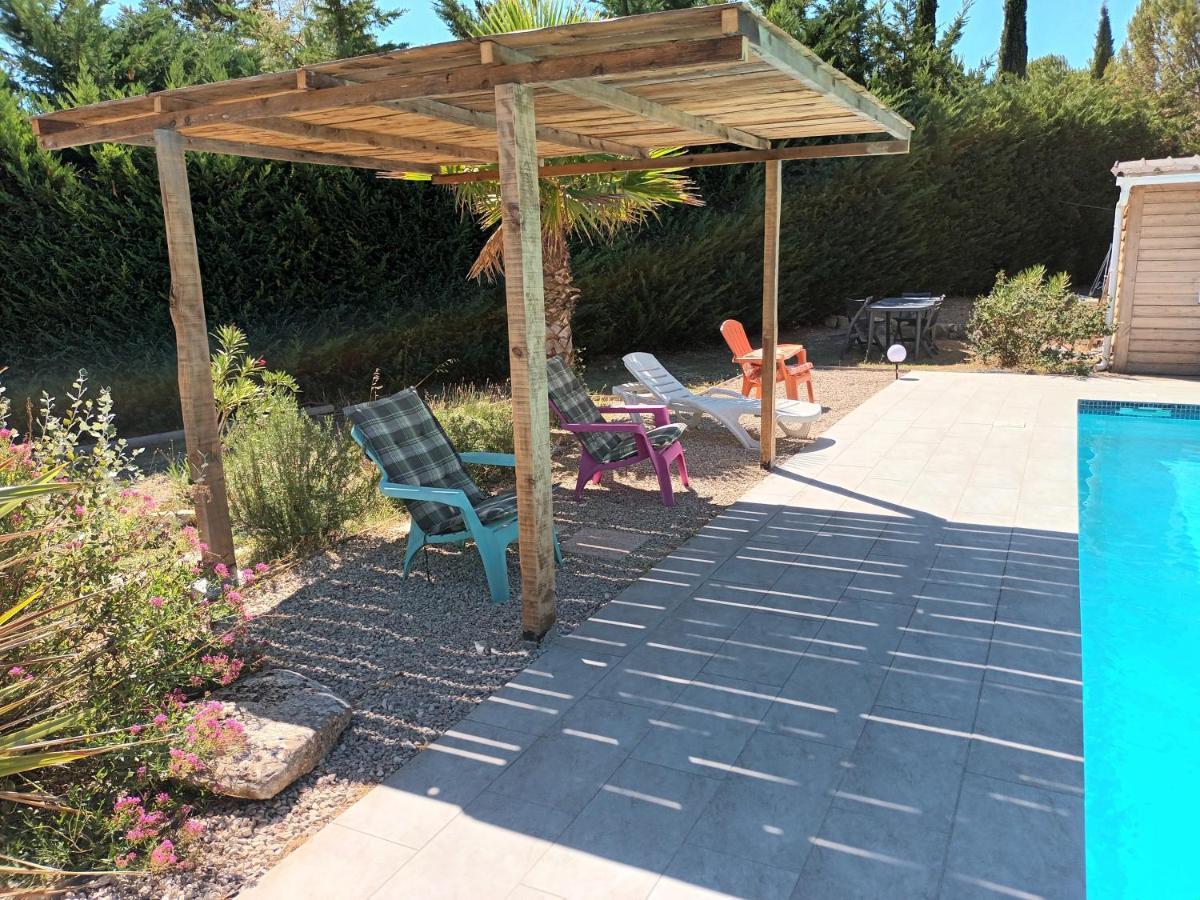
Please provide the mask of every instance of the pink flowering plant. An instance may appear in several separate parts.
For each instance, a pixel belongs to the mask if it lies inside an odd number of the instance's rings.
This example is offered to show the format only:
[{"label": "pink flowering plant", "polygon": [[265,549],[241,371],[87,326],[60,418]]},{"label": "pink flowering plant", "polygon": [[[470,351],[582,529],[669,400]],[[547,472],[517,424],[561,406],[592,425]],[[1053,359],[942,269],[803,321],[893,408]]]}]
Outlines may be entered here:
[{"label": "pink flowering plant", "polygon": [[[187,865],[190,845],[204,836],[203,822],[191,813],[203,792],[188,780],[243,741],[241,728],[207,692],[235,681],[257,656],[248,634],[247,592],[265,573],[262,566],[237,572],[201,564],[205,548],[195,528],[184,527],[147,492],[126,445],[116,437],[111,400],[106,391],[90,400],[82,374],[61,414],[52,398],[44,397],[31,435],[22,434],[12,425],[0,391],[0,792],[24,801],[5,804],[0,821],[0,841],[6,855],[57,869],[169,869]],[[46,492],[16,506],[3,503],[4,488],[43,483]]]}]

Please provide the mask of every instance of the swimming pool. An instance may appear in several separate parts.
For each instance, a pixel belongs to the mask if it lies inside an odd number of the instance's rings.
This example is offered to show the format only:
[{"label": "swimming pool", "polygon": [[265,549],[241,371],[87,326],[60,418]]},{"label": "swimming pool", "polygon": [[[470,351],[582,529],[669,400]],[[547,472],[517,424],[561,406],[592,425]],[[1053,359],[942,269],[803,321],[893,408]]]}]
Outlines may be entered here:
[{"label": "swimming pool", "polygon": [[1083,667],[1086,868],[1089,898],[1200,898],[1200,869],[1195,860],[1200,811],[1200,406],[1080,401],[1078,418],[1080,575]]}]

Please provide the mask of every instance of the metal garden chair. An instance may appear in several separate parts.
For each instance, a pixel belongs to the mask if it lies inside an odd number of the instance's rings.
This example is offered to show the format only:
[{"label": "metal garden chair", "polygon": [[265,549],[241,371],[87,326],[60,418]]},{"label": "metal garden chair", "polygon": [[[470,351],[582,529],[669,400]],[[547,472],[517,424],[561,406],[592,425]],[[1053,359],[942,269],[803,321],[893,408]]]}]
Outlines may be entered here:
[{"label": "metal garden chair", "polygon": [[[404,501],[412,522],[406,545],[403,573],[407,578],[418,550],[430,544],[475,542],[483,565],[493,603],[505,603],[510,596],[505,549],[518,535],[516,500],[513,490],[490,496],[476,484],[464,467],[464,463],[504,466],[515,466],[513,454],[485,452],[458,453],[428,406],[411,387],[379,400],[347,407],[343,411],[352,424],[351,435],[381,472],[380,491],[386,496]],[[553,539],[556,560],[561,562],[562,556],[556,534]]]}]

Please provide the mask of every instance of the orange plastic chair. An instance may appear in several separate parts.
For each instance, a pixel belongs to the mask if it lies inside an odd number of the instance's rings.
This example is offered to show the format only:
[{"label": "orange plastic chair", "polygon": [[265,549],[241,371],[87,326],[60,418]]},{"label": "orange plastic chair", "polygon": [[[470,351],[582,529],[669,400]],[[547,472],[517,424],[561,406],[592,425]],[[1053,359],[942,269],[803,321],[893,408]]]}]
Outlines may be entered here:
[{"label": "orange plastic chair", "polygon": [[[741,367],[743,375],[741,391],[744,396],[761,398],[762,386],[762,363],[744,359],[753,351],[743,325],[737,320],[727,319],[720,326],[721,333],[733,354],[733,362]],[[814,365],[807,361],[806,352],[802,345],[788,345],[796,347],[796,351],[792,356],[796,361],[790,364],[783,359],[777,360],[775,382],[785,382],[785,391],[788,399],[799,399],[799,383],[805,383],[809,402],[815,402],[811,373]]]}]

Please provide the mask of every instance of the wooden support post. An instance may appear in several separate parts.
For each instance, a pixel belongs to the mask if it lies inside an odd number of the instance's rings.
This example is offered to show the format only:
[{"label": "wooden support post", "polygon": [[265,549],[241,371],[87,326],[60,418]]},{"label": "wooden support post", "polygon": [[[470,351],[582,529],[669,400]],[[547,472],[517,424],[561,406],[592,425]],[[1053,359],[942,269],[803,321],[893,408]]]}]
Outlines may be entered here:
[{"label": "wooden support post", "polygon": [[778,340],[778,292],[781,195],[781,160],[773,160],[765,162],[763,285],[762,302],[762,344],[760,444],[760,463],[763,469],[769,470],[774,466],[776,435],[775,412],[775,384],[778,364],[775,359]]},{"label": "wooden support post", "polygon": [[555,562],[553,550],[553,513],[551,491],[550,436],[545,345],[545,316],[542,271],[542,241],[533,88],[527,85],[502,84],[495,87],[505,282],[507,307],[523,604],[522,613],[523,635],[528,639],[540,640],[555,622]]},{"label": "wooden support post", "polygon": [[197,522],[202,540],[208,545],[206,559],[212,563],[223,562],[232,569],[236,566],[211,374],[208,337],[183,138],[174,131],[157,130],[154,136],[171,274],[170,309],[176,335],[179,386],[190,478],[193,484]]}]

